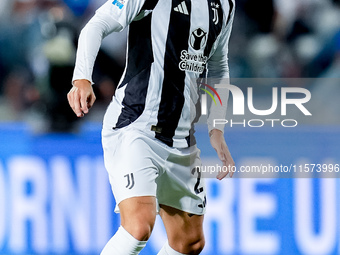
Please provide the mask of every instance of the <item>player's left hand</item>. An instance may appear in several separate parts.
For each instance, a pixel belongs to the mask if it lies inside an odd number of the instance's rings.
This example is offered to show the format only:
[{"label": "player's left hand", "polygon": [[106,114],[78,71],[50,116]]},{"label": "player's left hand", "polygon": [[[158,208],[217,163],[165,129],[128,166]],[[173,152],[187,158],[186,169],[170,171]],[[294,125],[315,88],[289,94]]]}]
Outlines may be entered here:
[{"label": "player's left hand", "polygon": [[210,131],[210,142],[212,146],[216,151],[219,158],[222,162],[223,166],[229,171],[223,171],[219,173],[216,177],[217,179],[221,180],[227,176],[229,174],[230,177],[232,177],[234,172],[229,170],[234,168],[235,164],[233,159],[229,151],[229,149],[225,141],[224,135],[223,135],[222,131],[221,131],[217,129],[214,129]]}]

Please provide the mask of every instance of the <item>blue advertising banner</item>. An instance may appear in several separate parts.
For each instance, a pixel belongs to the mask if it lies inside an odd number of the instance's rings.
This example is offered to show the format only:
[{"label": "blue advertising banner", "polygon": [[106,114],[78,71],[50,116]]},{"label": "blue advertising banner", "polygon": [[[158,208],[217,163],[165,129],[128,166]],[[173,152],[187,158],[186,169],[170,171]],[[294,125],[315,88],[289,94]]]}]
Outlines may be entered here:
[{"label": "blue advertising banner", "polygon": [[[236,164],[235,178],[218,181],[213,178],[206,178],[208,198],[205,225],[206,244],[203,255],[271,254],[340,254],[340,183],[339,179],[340,147],[340,130],[336,127],[300,126],[293,129],[286,128],[264,129],[239,128],[226,131],[227,142]],[[98,254],[119,226],[119,216],[113,212],[115,204],[103,163],[99,124],[86,123],[79,134],[32,134],[26,125],[19,123],[0,125],[0,254]],[[214,151],[209,144],[209,140],[206,130],[198,128],[196,135],[202,154],[203,165],[217,167],[218,161]],[[166,241],[166,233],[158,217],[152,236],[142,254],[156,254]],[[250,172],[272,172],[272,178],[250,178]],[[317,173],[328,172],[327,178],[312,178]]]}]

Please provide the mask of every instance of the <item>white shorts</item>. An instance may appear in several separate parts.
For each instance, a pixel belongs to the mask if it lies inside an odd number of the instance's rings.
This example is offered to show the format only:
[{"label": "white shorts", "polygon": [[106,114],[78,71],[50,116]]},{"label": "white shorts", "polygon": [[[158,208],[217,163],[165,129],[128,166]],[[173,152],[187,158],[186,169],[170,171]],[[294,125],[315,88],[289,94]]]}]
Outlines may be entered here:
[{"label": "white shorts", "polygon": [[[170,147],[155,138],[150,137],[146,135],[141,131],[130,126],[116,130],[104,128],[102,132],[102,140],[104,155],[105,166],[108,172],[111,186],[117,205],[122,201],[128,198],[142,196],[155,196],[159,204],[167,205],[189,213],[201,215],[205,213],[206,195],[204,181],[197,172],[195,167],[201,166],[200,151],[195,145],[189,148],[180,149]],[[118,206],[116,206],[116,212],[118,212]]]}]

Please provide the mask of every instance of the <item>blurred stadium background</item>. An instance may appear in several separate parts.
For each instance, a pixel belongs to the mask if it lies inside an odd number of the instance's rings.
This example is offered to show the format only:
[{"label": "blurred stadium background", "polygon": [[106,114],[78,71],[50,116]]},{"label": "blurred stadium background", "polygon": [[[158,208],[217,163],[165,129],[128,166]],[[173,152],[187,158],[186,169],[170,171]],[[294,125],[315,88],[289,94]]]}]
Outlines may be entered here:
[{"label": "blurred stadium background", "polygon": [[[126,37],[124,32],[105,39],[98,57],[94,74],[97,101],[89,115],[82,119],[76,119],[67,103],[66,94],[70,88],[78,34],[85,23],[105,0],[0,0],[0,254],[97,254],[119,225],[119,217],[113,213],[114,203],[103,164],[100,140],[101,120],[107,105],[110,101],[124,66]],[[309,82],[298,82],[295,86],[304,87],[312,93],[312,102],[309,106],[313,113],[313,118],[301,120],[301,125],[293,129],[281,128],[229,128],[226,133],[227,141],[237,165],[258,165],[262,164],[283,165],[316,163],[336,165],[340,163],[340,0],[236,0],[237,8],[229,53],[231,77],[244,78],[310,78]],[[213,179],[207,179],[208,195],[208,210],[205,223],[207,244],[203,254],[250,254],[321,254],[340,254],[340,185],[339,172],[331,178],[297,178],[300,176],[275,176],[279,178],[236,178],[218,182]],[[204,162],[216,162],[215,154],[210,147],[206,129],[203,125],[198,127],[197,136]],[[156,254],[165,241],[165,232],[158,219],[152,238],[142,254]],[[259,88],[254,100],[261,102],[271,93],[270,87]]]}]

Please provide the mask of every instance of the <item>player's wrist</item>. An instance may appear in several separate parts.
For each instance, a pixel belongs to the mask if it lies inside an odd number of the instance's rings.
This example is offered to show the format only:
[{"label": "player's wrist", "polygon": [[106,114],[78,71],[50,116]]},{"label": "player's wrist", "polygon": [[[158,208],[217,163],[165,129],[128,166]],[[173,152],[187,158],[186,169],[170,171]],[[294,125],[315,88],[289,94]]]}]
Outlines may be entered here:
[{"label": "player's wrist", "polygon": [[222,135],[223,137],[223,132],[221,130],[217,129],[213,129],[209,131],[209,137],[211,138],[213,136],[218,135]]},{"label": "player's wrist", "polygon": [[90,81],[85,79],[81,79],[73,81],[73,86],[74,86],[80,89],[87,87],[90,87],[92,85]]}]

